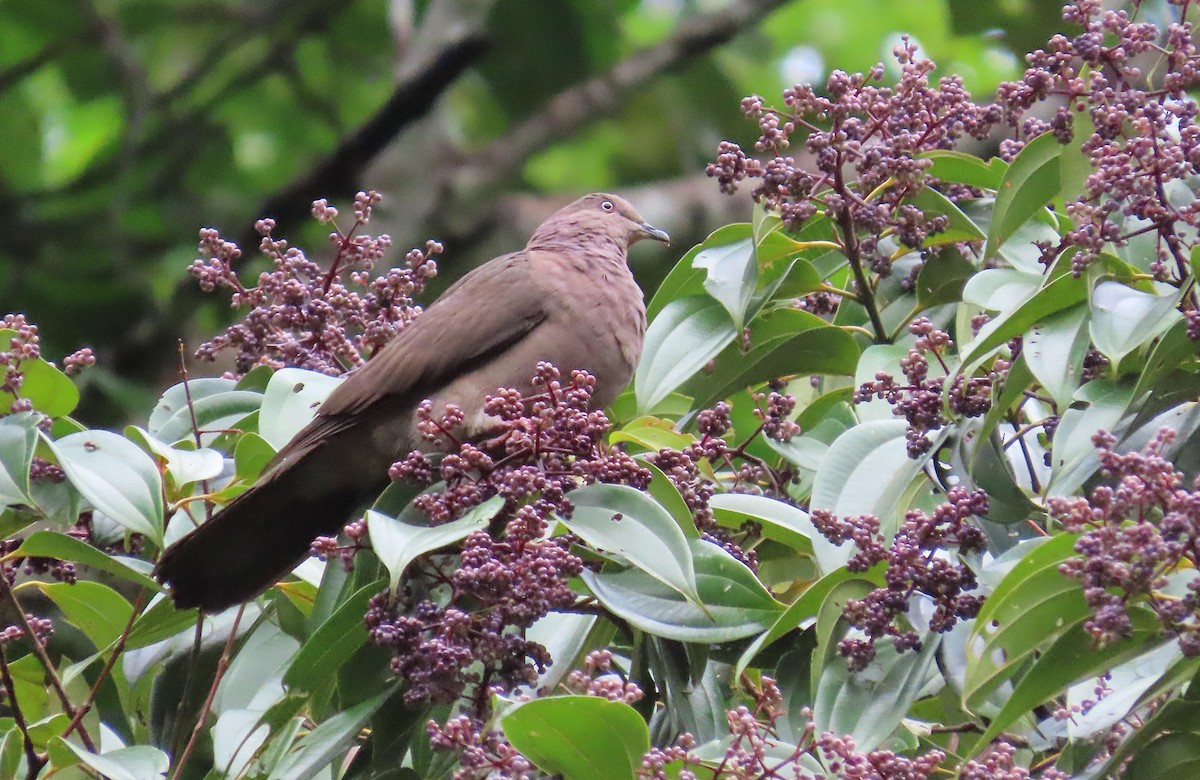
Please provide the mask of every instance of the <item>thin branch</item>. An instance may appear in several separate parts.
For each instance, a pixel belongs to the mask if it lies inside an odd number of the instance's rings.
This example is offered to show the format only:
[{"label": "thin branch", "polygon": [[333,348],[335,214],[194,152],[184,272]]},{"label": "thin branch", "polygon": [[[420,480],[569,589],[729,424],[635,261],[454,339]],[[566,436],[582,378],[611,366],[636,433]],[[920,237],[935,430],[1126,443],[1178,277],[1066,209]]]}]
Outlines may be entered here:
[{"label": "thin branch", "polygon": [[63,733],[63,739],[67,738],[73,730],[81,727],[82,719],[93,705],[102,684],[109,674],[122,653],[131,630],[145,603],[145,591],[141,592],[132,610],[128,621],[105,665],[101,670],[86,699],[76,710],[75,714]]},{"label": "thin branch", "polygon": [[605,74],[568,88],[554,97],[535,115],[518,124],[482,150],[466,159],[449,178],[449,189],[456,202],[472,199],[505,180],[535,153],[616,109],[626,96],[659,76],[711,51],[752,26],[773,10],[785,4],[787,0],[742,0],[720,11],[684,19],[671,36],[658,44],[635,51]]},{"label": "thin branch", "polygon": [[202,644],[205,615],[203,611],[198,611],[188,669],[181,696],[176,708],[176,716],[171,743],[175,750],[179,750],[178,746],[184,735],[182,728],[187,703],[190,698],[196,675],[196,671]]},{"label": "thin branch", "polygon": [[28,727],[18,701],[15,684],[10,672],[5,645],[0,642],[0,680],[2,680],[8,702],[17,728],[21,734],[28,767],[27,778],[36,778],[46,760],[38,755],[28,731]]},{"label": "thin branch", "polygon": [[[336,198],[352,195],[358,186],[361,173],[401,132],[427,113],[449,86],[483,55],[487,43],[479,33],[469,32],[447,42],[428,57],[411,65],[408,78],[401,78],[387,101],[356,131],[344,137],[332,153],[308,173],[266,198],[255,212],[260,216],[268,216],[280,223],[301,219],[309,212],[311,201],[321,197]],[[237,243],[244,247],[256,245],[259,240],[254,232]]]},{"label": "thin branch", "polygon": [[190,737],[172,775],[172,780],[178,780],[195,745],[204,726],[205,721],[211,709],[217,690],[225,672],[228,668],[233,645],[236,639],[238,626],[245,610],[244,602],[239,607],[217,666],[213,681]]},{"label": "thin branch", "polygon": [[[74,719],[76,711],[57,672],[56,667],[30,622],[12,587],[5,577],[0,577],[0,589],[14,607],[23,626],[35,654],[42,665],[54,691],[59,699],[65,714]],[[77,730],[81,741],[88,750],[94,753],[98,752],[97,746],[83,725],[79,723]]]}]

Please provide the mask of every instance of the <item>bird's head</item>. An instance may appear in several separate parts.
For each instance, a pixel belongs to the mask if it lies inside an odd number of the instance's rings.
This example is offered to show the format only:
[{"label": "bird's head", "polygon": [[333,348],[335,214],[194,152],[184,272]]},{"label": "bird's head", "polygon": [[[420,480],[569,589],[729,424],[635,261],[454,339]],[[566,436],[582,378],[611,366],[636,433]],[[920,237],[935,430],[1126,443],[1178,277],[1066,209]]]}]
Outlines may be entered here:
[{"label": "bird's head", "polygon": [[628,246],[641,239],[647,238],[670,244],[670,239],[666,232],[647,223],[629,202],[618,196],[605,193],[595,193],[585,196],[564,207],[547,219],[536,231],[530,241],[530,246],[539,246],[563,235],[582,234],[601,235]]}]

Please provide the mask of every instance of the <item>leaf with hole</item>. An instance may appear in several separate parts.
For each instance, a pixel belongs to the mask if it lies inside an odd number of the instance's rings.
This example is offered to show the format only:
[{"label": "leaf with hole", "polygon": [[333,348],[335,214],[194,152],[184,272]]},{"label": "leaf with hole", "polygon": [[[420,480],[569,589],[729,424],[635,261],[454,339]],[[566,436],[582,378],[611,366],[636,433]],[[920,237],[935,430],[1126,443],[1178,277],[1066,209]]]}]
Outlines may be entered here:
[{"label": "leaf with hole", "polygon": [[688,539],[670,513],[646,493],[627,486],[596,483],[571,492],[574,509],[570,518],[560,518],[561,523],[595,549],[618,556],[695,604],[700,603]]},{"label": "leaf with hole", "polygon": [[262,397],[258,421],[258,432],[277,452],[312,420],[321,404],[341,382],[341,378],[299,368],[284,368],[276,371],[271,378]]},{"label": "leaf with hole", "polygon": [[71,482],[91,505],[130,531],[145,535],[157,546],[162,547],[164,515],[161,478],[156,465],[150,456],[129,440],[108,431],[95,430],[72,434],[57,441],[45,440]]}]

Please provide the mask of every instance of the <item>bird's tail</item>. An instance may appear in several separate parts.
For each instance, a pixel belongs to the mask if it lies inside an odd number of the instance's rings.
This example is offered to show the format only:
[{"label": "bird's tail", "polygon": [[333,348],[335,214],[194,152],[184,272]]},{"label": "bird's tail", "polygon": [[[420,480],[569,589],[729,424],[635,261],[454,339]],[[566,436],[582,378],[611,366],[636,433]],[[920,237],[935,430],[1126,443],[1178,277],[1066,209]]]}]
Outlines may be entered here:
[{"label": "bird's tail", "polygon": [[305,557],[315,536],[336,534],[357,507],[386,484],[386,464],[347,463],[343,447],[321,446],[272,468],[261,482],[241,495],[203,525],[165,550],[156,567],[156,576],[171,586],[172,595],[178,608],[198,607],[212,613],[254,597],[288,573]]}]

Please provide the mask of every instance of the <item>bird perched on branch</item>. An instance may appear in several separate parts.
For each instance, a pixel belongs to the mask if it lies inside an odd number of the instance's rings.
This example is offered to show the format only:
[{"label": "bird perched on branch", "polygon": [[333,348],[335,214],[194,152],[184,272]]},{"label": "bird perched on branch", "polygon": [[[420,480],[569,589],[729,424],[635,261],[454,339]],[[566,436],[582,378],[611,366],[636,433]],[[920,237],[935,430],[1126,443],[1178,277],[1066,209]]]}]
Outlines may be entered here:
[{"label": "bird perched on branch", "polygon": [[387,466],[423,444],[416,426],[416,408],[425,398],[433,401],[437,411],[452,403],[462,408],[467,436],[485,437],[490,427],[483,409],[484,396],[503,386],[529,391],[537,362],[548,361],[564,370],[585,369],[597,379],[592,402],[605,407],[629,381],[640,356],[646,324],[643,296],[626,264],[628,247],[643,237],[668,242],[667,233],[646,223],[627,201],[609,194],[590,194],[559,210],[538,227],[523,250],[496,258],[465,275],[363,366],[351,372],[321,406],[315,418],[281,449],[254,486],[162,554],[155,575],[170,586],[177,607],[217,611],[253,597],[285,575],[307,555],[314,537],[335,534],[361,505],[387,486]]}]

